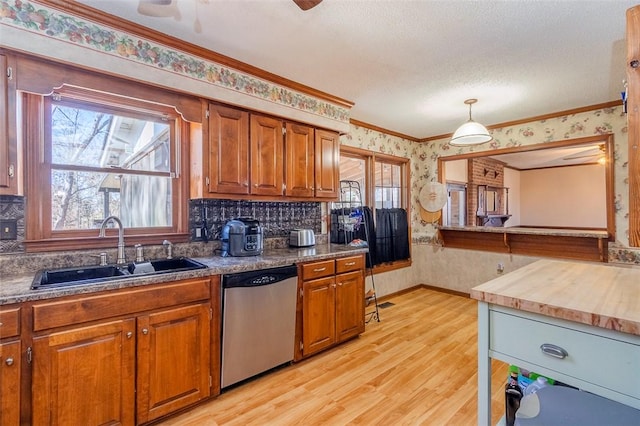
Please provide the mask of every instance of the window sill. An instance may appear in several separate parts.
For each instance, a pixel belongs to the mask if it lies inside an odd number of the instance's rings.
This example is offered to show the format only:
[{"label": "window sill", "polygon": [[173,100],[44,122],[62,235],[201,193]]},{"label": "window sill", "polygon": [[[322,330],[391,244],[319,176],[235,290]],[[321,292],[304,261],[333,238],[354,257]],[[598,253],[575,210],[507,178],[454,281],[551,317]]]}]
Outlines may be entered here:
[{"label": "window sill", "polygon": [[[115,248],[117,245],[117,233],[112,233],[110,229],[105,238],[91,237],[81,237],[55,238],[43,240],[25,240],[23,243],[27,252],[35,253],[39,252],[90,249],[109,248]],[[132,246],[136,244],[150,245],[155,244],[161,244],[166,239],[174,243],[181,243],[189,241],[189,235],[185,233],[168,233],[164,234],[144,235],[124,235],[125,246]]]},{"label": "window sill", "polygon": [[412,263],[411,258],[406,260],[399,261],[384,263],[380,264],[373,267],[373,273],[375,274],[387,272],[404,268],[411,267]]}]

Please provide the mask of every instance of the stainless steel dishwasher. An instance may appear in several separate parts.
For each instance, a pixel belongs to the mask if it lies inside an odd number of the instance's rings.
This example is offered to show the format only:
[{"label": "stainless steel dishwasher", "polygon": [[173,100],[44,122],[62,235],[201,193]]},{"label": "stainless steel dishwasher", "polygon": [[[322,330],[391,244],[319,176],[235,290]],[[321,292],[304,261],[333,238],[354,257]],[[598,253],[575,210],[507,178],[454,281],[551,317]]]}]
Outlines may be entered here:
[{"label": "stainless steel dishwasher", "polygon": [[222,276],[223,301],[221,378],[221,388],[226,387],[293,360],[294,350],[296,311],[297,267],[293,265],[284,267],[266,269]]}]

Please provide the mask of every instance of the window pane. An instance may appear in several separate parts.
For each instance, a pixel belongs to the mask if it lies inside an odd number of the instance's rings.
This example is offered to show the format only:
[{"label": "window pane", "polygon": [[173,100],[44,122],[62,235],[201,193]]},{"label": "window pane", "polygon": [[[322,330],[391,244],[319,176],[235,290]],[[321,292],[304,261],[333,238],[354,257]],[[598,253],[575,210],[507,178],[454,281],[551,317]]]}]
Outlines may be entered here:
[{"label": "window pane", "polygon": [[396,164],[385,163],[377,161],[375,165],[375,182],[376,188],[375,192],[376,202],[376,208],[399,208],[403,207],[401,204],[401,166]]},{"label": "window pane", "polygon": [[117,215],[125,227],[166,227],[172,224],[171,178],[162,176],[155,176],[84,172],[61,170],[51,170],[52,230],[77,230],[97,228],[108,215]]},{"label": "window pane", "polygon": [[51,152],[53,164],[98,167],[117,167],[128,169],[162,172],[170,172],[170,125],[166,123],[151,121],[56,103],[51,103],[51,128],[52,148]]},{"label": "window pane", "polygon": [[[364,159],[360,158],[346,157],[348,156],[341,155],[340,160],[340,180],[349,180],[358,182],[360,186],[360,191],[363,197],[366,192],[365,177],[366,175],[365,170],[366,164]],[[358,199],[357,194],[353,193],[351,194],[342,194],[346,195],[350,202],[355,202],[363,204],[366,204],[366,200],[362,199]]]}]

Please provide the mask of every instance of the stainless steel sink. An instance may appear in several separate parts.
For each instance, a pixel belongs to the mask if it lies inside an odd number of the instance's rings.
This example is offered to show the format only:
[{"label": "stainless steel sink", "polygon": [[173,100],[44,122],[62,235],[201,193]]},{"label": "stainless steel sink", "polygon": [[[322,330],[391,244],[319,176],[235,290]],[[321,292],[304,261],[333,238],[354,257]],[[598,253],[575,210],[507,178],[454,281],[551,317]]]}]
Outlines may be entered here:
[{"label": "stainless steel sink", "polygon": [[151,275],[165,273],[179,272],[206,268],[206,265],[186,257],[177,257],[179,258],[152,260],[142,263],[131,263],[123,265],[89,266],[83,267],[54,269],[39,271],[35,276],[31,287],[35,290],[47,288],[60,287],[98,283],[126,277]]}]

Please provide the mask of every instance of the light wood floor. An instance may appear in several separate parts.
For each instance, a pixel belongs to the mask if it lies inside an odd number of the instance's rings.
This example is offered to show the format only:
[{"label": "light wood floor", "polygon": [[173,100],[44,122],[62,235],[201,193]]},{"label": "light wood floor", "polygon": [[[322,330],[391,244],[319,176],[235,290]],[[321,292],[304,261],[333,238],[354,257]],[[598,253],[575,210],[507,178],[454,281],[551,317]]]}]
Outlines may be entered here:
[{"label": "light wood floor", "polygon": [[[358,338],[299,363],[287,367],[228,391],[211,401],[177,417],[164,421],[162,425],[344,425],[348,424],[379,425],[477,425],[477,309],[475,300],[426,289],[418,290],[388,300],[395,305],[380,310],[381,321],[367,324],[365,333]],[[504,412],[504,385],[507,375],[507,364],[493,361],[493,425]]]}]

